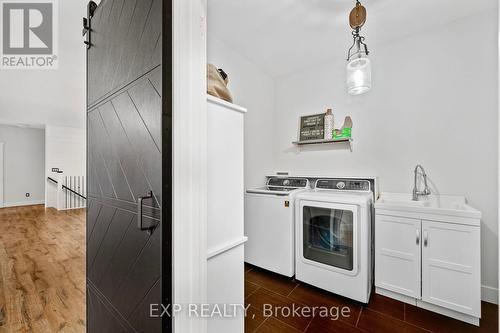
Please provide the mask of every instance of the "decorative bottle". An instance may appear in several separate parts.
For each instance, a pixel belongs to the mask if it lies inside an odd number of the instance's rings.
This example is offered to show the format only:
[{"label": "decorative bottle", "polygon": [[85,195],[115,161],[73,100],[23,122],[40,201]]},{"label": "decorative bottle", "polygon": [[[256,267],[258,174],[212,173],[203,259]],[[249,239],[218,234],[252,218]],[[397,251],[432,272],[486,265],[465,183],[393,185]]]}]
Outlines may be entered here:
[{"label": "decorative bottle", "polygon": [[325,113],[324,120],[324,139],[332,139],[333,135],[334,125],[334,117],[332,111],[332,109],[327,109],[327,112]]}]

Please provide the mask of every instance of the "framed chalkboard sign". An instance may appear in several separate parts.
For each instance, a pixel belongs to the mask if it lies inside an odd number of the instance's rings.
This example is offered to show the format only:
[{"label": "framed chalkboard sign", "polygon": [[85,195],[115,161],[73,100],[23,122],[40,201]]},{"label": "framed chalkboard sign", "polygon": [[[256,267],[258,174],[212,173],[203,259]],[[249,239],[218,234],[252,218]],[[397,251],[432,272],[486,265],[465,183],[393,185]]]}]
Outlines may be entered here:
[{"label": "framed chalkboard sign", "polygon": [[308,115],[300,117],[299,130],[299,141],[320,140],[324,138],[324,119],[325,113],[320,114]]}]

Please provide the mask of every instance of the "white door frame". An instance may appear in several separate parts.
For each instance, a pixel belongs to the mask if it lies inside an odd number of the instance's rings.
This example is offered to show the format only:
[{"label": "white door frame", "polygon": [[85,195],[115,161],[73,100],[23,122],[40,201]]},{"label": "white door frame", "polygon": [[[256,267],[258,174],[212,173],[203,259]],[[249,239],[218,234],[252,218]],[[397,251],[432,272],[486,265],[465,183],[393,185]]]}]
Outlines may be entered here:
[{"label": "white door frame", "polygon": [[206,24],[207,0],[173,0],[173,303],[182,305],[184,310],[173,318],[173,328],[175,333],[205,333],[207,329],[207,320],[190,316],[185,308],[189,304],[203,304],[207,302],[207,150],[206,139],[207,135],[206,98]]},{"label": "white door frame", "polygon": [[0,142],[0,208],[4,207],[4,143],[2,142]]}]

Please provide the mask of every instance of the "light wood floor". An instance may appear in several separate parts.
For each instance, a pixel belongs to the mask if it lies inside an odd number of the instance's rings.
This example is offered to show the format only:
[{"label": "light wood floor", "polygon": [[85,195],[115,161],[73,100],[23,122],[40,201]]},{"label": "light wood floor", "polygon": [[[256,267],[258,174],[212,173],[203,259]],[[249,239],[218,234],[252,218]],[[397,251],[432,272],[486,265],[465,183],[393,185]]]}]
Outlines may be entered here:
[{"label": "light wood floor", "polygon": [[27,206],[29,207],[6,208],[0,209],[0,333],[37,332],[43,333],[62,332],[85,332],[85,210],[79,210],[68,212],[59,212],[54,209],[45,210],[44,206]]}]

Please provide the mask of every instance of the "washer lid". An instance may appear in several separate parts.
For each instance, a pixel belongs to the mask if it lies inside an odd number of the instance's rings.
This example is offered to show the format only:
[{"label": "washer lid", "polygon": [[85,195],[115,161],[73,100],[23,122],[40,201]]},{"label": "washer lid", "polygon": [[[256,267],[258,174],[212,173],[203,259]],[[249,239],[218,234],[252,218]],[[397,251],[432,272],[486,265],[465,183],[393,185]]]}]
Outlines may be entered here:
[{"label": "washer lid", "polygon": [[267,186],[263,187],[255,188],[251,189],[247,189],[246,193],[270,194],[275,195],[288,195],[292,193],[297,190],[304,190],[309,188],[309,183],[308,179],[304,178],[296,178],[270,177],[267,182]]},{"label": "washer lid", "polygon": [[255,188],[251,189],[247,189],[247,193],[269,194],[276,195],[288,195],[294,191],[298,189],[296,188],[286,187],[270,186],[266,186],[264,187]]},{"label": "washer lid", "polygon": [[309,191],[300,193],[296,196],[297,200],[306,200],[322,202],[336,203],[351,204],[366,205],[373,202],[373,194],[370,192],[354,192],[348,191],[328,190],[314,191],[313,190]]}]

